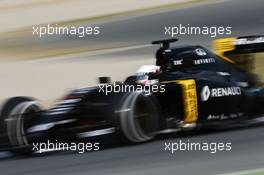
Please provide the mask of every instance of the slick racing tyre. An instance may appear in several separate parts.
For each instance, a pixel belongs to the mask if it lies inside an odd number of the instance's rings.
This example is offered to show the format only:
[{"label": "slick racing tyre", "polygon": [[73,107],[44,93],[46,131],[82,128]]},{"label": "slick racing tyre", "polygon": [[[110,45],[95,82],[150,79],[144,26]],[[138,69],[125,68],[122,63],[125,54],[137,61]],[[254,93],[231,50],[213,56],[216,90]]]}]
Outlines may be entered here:
[{"label": "slick racing tyre", "polygon": [[156,135],[159,128],[159,122],[160,114],[158,104],[154,96],[145,94],[138,92],[134,92],[125,95],[121,101],[122,106],[120,112],[120,118],[119,120],[121,129],[123,134],[127,140],[133,143],[137,143],[149,141],[153,139]]},{"label": "slick racing tyre", "polygon": [[31,147],[29,142],[27,138],[27,134],[26,131],[28,127],[25,121],[29,115],[25,115],[32,113],[37,112],[41,110],[41,108],[40,104],[36,101],[30,98],[26,97],[15,97],[6,101],[6,102],[2,107],[0,115],[0,127],[1,135],[2,135],[6,136],[4,140],[9,144],[11,149],[10,151],[17,154],[22,154],[31,153]]}]

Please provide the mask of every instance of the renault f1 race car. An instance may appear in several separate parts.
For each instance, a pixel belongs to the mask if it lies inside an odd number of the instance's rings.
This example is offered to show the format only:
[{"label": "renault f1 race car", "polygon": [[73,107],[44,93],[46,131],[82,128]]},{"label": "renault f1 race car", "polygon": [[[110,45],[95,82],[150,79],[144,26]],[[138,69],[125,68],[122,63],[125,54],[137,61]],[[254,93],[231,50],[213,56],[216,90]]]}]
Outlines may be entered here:
[{"label": "renault f1 race car", "polygon": [[254,119],[264,114],[264,89],[258,76],[253,73],[254,61],[254,53],[264,52],[264,36],[250,36],[246,37],[218,39],[214,43],[215,54],[201,46],[170,47],[170,43],[177,41],[176,39],[155,41],[152,43],[162,45],[156,52],[156,65],[143,65],[136,74],[128,77],[123,83],[117,82],[111,83],[109,77],[101,77],[99,86],[73,90],[51,109],[42,109],[40,104],[35,99],[28,97],[14,97],[6,101],[2,106],[0,116],[1,146],[2,150],[10,150],[15,152],[32,150],[32,143],[52,140],[69,142],[82,140],[107,139],[114,139],[131,143],[145,142],[154,139],[157,134],[198,128],[207,126],[212,127],[234,123],[241,121]]}]

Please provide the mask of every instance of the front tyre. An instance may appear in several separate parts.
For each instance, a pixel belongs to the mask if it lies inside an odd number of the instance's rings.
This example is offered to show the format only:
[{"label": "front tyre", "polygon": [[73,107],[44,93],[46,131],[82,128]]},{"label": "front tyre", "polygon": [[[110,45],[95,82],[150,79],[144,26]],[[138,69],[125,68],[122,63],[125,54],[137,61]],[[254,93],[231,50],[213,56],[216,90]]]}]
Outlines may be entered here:
[{"label": "front tyre", "polygon": [[[42,109],[41,108],[40,104],[36,101],[30,98],[26,97],[16,97],[9,99],[3,106],[1,112],[0,118],[1,134],[6,135],[5,139],[7,143],[11,146],[11,152],[13,152],[17,154],[21,154],[28,153],[32,152],[30,144],[27,138],[27,133],[26,133],[28,126],[25,122],[32,113],[38,112]],[[16,148],[17,149],[12,149],[12,148]]]},{"label": "front tyre", "polygon": [[149,141],[153,139],[156,135],[159,129],[159,125],[160,113],[158,104],[155,97],[151,95],[147,95],[139,92],[134,92],[125,95],[121,101],[122,105],[120,111],[120,127],[125,138],[129,141],[133,143],[137,143]]}]

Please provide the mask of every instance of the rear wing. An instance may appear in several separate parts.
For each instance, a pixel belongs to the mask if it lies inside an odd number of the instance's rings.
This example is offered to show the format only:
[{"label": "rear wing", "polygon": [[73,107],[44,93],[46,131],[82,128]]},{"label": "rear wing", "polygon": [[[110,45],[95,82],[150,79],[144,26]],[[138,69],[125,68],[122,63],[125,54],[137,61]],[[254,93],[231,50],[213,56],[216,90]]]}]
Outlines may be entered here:
[{"label": "rear wing", "polygon": [[241,36],[243,37],[231,38],[226,38],[218,39],[213,41],[213,48],[215,53],[221,58],[233,64],[238,68],[243,71],[249,72],[250,73],[254,73],[256,69],[255,62],[256,64],[256,57],[257,59],[256,53],[264,52],[264,36]]},{"label": "rear wing", "polygon": [[216,53],[234,52],[239,53],[253,53],[264,52],[264,35],[262,36],[245,36],[234,38],[224,38],[218,39],[213,41],[213,48]]},{"label": "rear wing", "polygon": [[235,64],[235,61],[227,56],[229,54],[246,54],[264,52],[264,35],[262,36],[258,35],[260,36],[245,36],[234,38],[225,38],[217,39],[213,41],[213,49],[215,53],[227,61],[232,63]]}]

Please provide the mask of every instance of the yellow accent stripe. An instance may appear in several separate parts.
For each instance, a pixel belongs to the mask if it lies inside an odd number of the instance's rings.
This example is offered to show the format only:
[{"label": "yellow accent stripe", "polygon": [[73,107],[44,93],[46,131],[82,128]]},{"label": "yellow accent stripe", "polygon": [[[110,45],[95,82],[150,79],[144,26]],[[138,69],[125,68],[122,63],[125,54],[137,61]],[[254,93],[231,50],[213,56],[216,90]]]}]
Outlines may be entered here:
[{"label": "yellow accent stripe", "polygon": [[223,38],[221,39],[217,39],[213,41],[213,48],[216,54],[221,58],[233,64],[235,64],[235,62],[229,58],[223,55],[227,52],[230,51],[231,51],[235,49],[235,45],[234,42],[238,39],[236,38]]},{"label": "yellow accent stripe", "polygon": [[184,111],[184,123],[195,123],[198,119],[198,104],[196,88],[196,84],[195,80],[192,79],[188,80],[179,80],[165,81],[161,83],[176,83],[181,85],[182,86],[182,90]]},{"label": "yellow accent stripe", "polygon": [[198,117],[198,104],[197,99],[196,84],[195,80],[177,80],[179,81],[175,81],[182,86],[183,92],[182,90],[183,97],[184,111],[185,115],[184,119],[184,123],[194,123],[197,121]]},{"label": "yellow accent stripe", "polygon": [[218,56],[226,61],[228,61],[230,63],[235,64],[235,62],[227,57],[221,54],[217,54],[217,52],[216,55],[218,55]]}]

